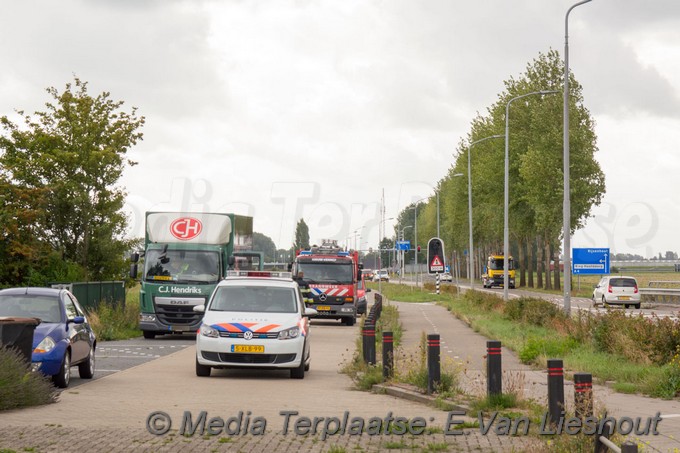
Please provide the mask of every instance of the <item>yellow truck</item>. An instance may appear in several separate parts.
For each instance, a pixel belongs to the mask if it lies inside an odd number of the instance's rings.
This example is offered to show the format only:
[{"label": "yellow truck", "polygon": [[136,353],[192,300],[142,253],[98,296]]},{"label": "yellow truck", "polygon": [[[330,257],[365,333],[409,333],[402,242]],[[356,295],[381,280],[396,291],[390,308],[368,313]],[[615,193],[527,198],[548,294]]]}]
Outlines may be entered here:
[{"label": "yellow truck", "polygon": [[[504,283],[504,254],[498,254],[496,255],[490,255],[487,259],[482,277],[482,281],[484,288],[491,288],[495,286],[503,287]],[[508,287],[514,289],[515,287],[515,268],[513,259],[510,255],[508,258]]]}]

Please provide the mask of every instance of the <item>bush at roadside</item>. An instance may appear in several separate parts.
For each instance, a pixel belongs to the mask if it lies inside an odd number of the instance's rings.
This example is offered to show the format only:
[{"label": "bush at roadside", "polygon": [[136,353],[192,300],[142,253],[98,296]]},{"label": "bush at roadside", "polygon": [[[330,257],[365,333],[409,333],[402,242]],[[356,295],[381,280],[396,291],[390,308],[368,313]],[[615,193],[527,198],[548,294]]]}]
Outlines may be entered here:
[{"label": "bush at roadside", "polygon": [[15,349],[0,347],[0,410],[5,410],[50,403],[56,401],[57,393],[49,379],[39,373],[30,371],[30,365]]}]

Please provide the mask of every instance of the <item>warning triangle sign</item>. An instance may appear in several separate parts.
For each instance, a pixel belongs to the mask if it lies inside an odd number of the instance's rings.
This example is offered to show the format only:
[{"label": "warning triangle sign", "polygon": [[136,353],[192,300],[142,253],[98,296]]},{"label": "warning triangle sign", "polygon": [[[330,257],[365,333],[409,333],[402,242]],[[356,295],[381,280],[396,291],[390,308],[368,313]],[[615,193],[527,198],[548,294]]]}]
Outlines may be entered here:
[{"label": "warning triangle sign", "polygon": [[435,256],[431,262],[430,267],[434,267],[432,268],[438,267],[442,267],[443,265],[443,264],[440,259],[439,256]]}]

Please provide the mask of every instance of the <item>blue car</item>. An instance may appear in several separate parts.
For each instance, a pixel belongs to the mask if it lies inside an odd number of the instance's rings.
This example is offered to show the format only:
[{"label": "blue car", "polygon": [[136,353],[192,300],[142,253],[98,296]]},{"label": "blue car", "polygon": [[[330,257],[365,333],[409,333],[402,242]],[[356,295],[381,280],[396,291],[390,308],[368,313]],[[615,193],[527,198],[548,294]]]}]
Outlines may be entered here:
[{"label": "blue car", "polygon": [[67,289],[59,289],[30,287],[28,288],[15,288],[0,290],[0,317],[27,318],[39,318],[41,322],[35,329],[33,340],[32,369],[52,378],[53,383],[60,388],[68,387],[71,376],[71,367],[77,365],[81,378],[90,379],[94,376],[96,341],[95,334],[86,319],[85,314],[75,297]]}]

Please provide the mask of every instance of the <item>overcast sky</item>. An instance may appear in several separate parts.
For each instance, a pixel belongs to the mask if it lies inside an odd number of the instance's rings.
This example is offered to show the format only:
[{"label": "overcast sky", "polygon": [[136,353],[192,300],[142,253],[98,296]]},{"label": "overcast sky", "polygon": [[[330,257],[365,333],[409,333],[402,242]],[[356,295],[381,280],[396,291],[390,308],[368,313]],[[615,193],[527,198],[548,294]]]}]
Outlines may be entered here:
[{"label": "overcast sky", "polygon": [[[254,216],[255,229],[271,237],[280,248],[291,245],[296,221],[303,216],[309,226],[312,241],[333,237],[344,243],[349,235],[364,248],[378,245],[381,194],[385,195],[385,218],[393,218],[410,202],[433,194],[433,186],[447,173],[457,144],[468,132],[472,118],[495,102],[506,79],[520,75],[531,60],[551,49],[564,50],[564,15],[574,0],[414,0],[260,1],[25,0],[4,3],[0,19],[0,115],[12,116],[14,109],[42,110],[49,98],[44,89],[52,85],[61,91],[74,75],[88,82],[91,95],[105,91],[146,117],[143,140],[129,155],[140,164],[127,170],[121,183],[127,188],[133,235],[142,235],[144,210],[230,211]],[[596,156],[606,176],[607,194],[584,229],[573,236],[572,247],[609,247],[614,251],[652,256],[667,250],[680,250],[680,0],[594,0],[573,10],[569,20],[570,68],[584,88],[585,104],[595,119],[599,150]],[[393,236],[394,220],[386,220],[386,236]]]}]

